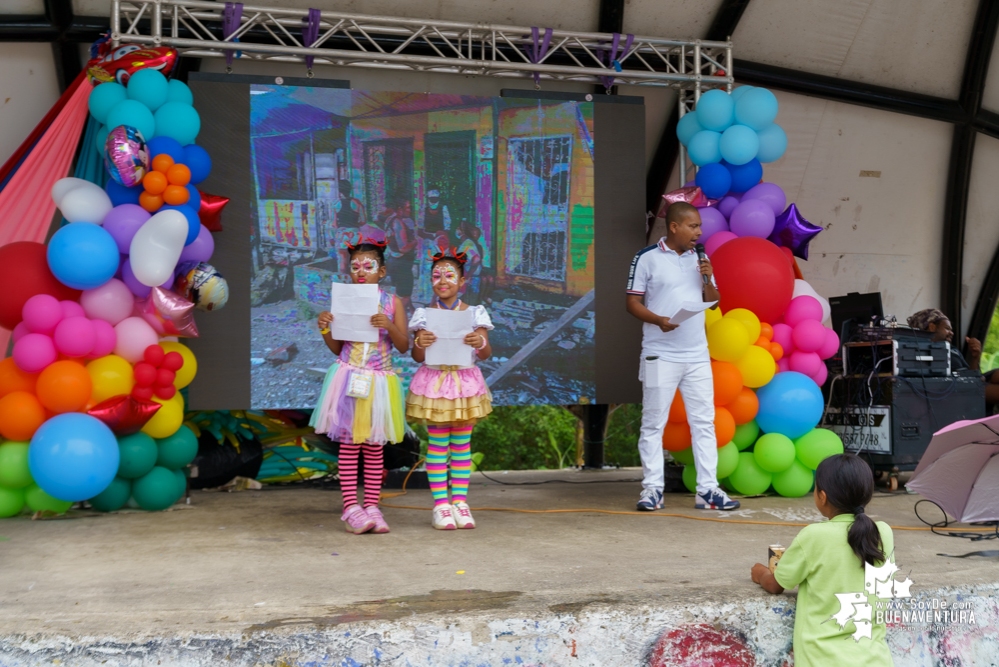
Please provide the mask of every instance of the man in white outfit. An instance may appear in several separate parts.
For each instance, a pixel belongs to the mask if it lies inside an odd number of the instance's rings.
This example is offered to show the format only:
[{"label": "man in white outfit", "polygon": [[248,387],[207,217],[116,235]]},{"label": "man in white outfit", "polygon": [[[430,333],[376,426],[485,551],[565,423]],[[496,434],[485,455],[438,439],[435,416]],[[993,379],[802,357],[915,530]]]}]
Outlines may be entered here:
[{"label": "man in white outfit", "polygon": [[637,505],[638,510],[652,511],[663,507],[664,463],[662,435],[677,387],[682,394],[691,431],[697,479],[695,507],[702,509],[734,510],[740,505],[719,488],[716,475],[718,455],[714,425],[713,380],[705,330],[705,315],[701,311],[678,324],[669,322],[685,302],[716,302],[720,297],[712,276],[713,270],[708,259],[700,263],[694,249],[701,234],[701,221],[697,208],[679,201],[666,209],[667,236],[657,243],[638,252],[632,262],[627,289],[627,311],[644,323],[640,379],[643,384],[643,411],[639,445],[643,468],[643,491]]}]

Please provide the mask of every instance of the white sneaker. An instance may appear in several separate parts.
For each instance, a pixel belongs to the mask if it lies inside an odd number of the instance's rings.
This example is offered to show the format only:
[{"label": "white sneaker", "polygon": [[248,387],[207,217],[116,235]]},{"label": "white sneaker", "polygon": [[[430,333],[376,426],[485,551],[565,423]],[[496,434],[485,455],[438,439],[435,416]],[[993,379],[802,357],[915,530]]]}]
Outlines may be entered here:
[{"label": "white sneaker", "polygon": [[469,508],[468,504],[465,502],[457,502],[453,504],[454,518],[458,529],[474,529],[476,525]]},{"label": "white sneaker", "polygon": [[433,516],[432,525],[434,529],[441,530],[455,530],[457,527],[453,515],[453,507],[449,504],[444,504],[436,505],[433,510]]}]

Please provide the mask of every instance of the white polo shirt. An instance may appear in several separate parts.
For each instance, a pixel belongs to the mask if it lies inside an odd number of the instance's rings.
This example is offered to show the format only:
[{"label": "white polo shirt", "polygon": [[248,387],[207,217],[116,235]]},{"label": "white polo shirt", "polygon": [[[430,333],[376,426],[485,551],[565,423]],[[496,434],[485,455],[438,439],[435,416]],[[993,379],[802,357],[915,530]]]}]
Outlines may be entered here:
[{"label": "white polo shirt", "polygon": [[[657,315],[669,317],[676,313],[685,301],[701,302],[703,298],[703,282],[696,253],[692,249],[680,255],[666,245],[664,237],[658,244],[647,247],[637,253],[632,261],[627,288],[628,294],[643,295],[646,307]],[[698,313],[670,332],[664,332],[657,326],[647,323],[643,325],[642,357],[657,356],[666,361],[681,362],[710,362],[706,338],[704,313]]]}]

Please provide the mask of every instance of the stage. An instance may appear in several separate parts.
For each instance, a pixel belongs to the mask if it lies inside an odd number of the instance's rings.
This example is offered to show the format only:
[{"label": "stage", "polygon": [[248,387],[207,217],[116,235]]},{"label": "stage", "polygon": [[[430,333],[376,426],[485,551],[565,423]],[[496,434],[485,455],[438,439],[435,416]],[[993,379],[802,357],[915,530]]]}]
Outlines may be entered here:
[{"label": "stage", "polygon": [[[663,512],[633,514],[640,470],[614,471],[547,471],[488,473],[502,485],[474,474],[470,497],[473,507],[521,509],[532,513],[477,510],[475,531],[437,532],[429,527],[430,492],[422,489],[386,501],[391,534],[355,536],[345,533],[339,520],[339,493],[317,489],[273,488],[233,493],[193,492],[191,504],[161,513],[77,514],[54,520],[11,519],[0,530],[0,593],[5,612],[0,620],[0,664],[9,665],[67,664],[82,665],[314,665],[641,665],[693,664],[664,661],[652,654],[655,643],[669,634],[674,656],[695,653],[717,665],[781,665],[791,645],[794,595],[769,597],[748,579],[752,564],[765,559],[769,543],[789,544],[801,524],[820,518],[810,498],[750,497],[736,513],[694,511],[692,495],[668,494]],[[992,664],[999,648],[996,557],[941,558],[995,548],[993,543],[944,538],[925,531],[895,530],[897,563],[914,582],[915,597],[970,602],[978,625],[899,625],[888,632],[897,665],[931,665],[947,655],[965,664]],[[918,496],[877,493],[868,512],[895,526],[918,526],[912,507]],[[570,512],[578,507],[606,512]]]}]

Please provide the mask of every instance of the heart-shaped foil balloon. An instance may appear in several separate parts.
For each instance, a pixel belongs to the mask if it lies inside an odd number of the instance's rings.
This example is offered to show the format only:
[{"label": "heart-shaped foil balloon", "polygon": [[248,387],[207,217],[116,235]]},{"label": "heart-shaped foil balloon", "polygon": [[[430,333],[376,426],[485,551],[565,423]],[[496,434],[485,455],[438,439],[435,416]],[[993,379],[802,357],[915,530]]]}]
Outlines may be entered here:
[{"label": "heart-shaped foil balloon", "polygon": [[194,312],[195,304],[179,295],[161,287],[153,287],[148,297],[144,299],[136,299],[133,314],[144,319],[160,336],[172,336],[196,338],[199,334],[194,318]]},{"label": "heart-shaped foil balloon", "polygon": [[108,48],[106,53],[101,53],[87,64],[88,75],[94,84],[109,82],[116,82],[125,86],[132,74],[142,69],[155,69],[168,77],[176,63],[179,54],[175,49],[163,46],[157,47],[148,47],[132,43],[120,45],[116,50]]},{"label": "heart-shaped foil balloon", "polygon": [[87,414],[96,418],[103,422],[117,435],[129,435],[139,432],[161,407],[159,403],[151,401],[138,400],[130,396],[124,395],[118,395],[105,400],[88,410]]}]

